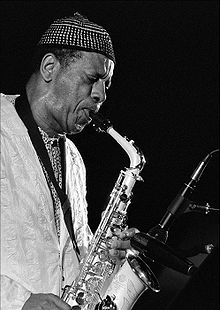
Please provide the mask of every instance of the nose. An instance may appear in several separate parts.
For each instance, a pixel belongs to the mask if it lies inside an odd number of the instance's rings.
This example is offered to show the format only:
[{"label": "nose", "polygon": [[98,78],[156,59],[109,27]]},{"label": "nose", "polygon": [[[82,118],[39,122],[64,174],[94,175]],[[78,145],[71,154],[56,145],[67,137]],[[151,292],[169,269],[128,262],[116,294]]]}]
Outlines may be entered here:
[{"label": "nose", "polygon": [[106,99],[105,84],[103,81],[99,80],[93,84],[91,95],[92,98],[94,103],[101,105]]}]

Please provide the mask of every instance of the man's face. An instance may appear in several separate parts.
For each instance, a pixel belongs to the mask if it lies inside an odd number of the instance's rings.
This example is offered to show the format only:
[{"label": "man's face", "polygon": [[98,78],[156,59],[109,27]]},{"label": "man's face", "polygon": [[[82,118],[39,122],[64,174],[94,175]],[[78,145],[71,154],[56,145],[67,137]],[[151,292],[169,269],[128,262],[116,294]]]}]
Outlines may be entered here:
[{"label": "man's face", "polygon": [[53,80],[50,97],[49,110],[50,117],[52,121],[51,124],[56,132],[60,133],[75,134],[81,131],[91,120],[89,116],[89,111],[91,110],[97,112],[106,98],[106,89],[110,84],[113,73],[114,66],[113,62],[101,54],[88,52],[82,52],[82,58],[75,60],[77,61],[72,62],[65,68],[60,67],[56,75]]}]

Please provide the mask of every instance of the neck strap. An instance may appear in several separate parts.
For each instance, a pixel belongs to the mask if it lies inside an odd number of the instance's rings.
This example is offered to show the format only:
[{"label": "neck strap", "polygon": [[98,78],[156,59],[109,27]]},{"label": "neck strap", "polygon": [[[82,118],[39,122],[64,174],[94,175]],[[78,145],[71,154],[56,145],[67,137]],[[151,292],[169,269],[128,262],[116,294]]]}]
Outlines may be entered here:
[{"label": "neck strap", "polygon": [[[23,92],[21,96],[16,99],[15,103],[15,107],[18,114],[24,123],[28,130],[29,135],[33,145],[46,170],[47,170],[48,175],[56,190],[58,195],[61,202],[62,209],[64,216],[64,220],[70,236],[75,249],[79,255],[79,250],[77,246],[76,241],[74,234],[71,216],[71,212],[70,203],[68,197],[65,193],[60,187],[57,182],[54,174],[50,159],[41,135],[39,131],[36,123],[33,117],[29,103],[25,92]],[[63,150],[65,150],[65,142],[63,138],[62,140],[63,146]]]}]

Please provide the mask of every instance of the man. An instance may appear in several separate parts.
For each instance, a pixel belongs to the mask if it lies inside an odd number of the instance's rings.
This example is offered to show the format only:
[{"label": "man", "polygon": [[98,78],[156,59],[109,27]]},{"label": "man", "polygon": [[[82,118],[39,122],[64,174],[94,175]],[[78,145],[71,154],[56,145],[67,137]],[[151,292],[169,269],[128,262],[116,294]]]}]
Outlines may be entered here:
[{"label": "man", "polygon": [[[22,94],[18,96],[12,96],[2,95],[1,102],[1,213],[1,246],[1,285],[2,289],[1,304],[3,310],[71,309],[61,298],[63,288],[74,280],[79,270],[79,262],[87,252],[91,236],[87,221],[87,212],[85,178],[85,169],[83,161],[76,147],[65,135],[78,134],[91,120],[89,111],[97,112],[106,98],[106,90],[111,82],[115,62],[115,58],[111,40],[106,30],[83,17],[78,12],[72,17],[56,20],[45,33],[39,42],[33,61],[33,71]],[[111,246],[117,249],[110,250],[110,255],[123,260],[128,242],[124,241],[118,241]],[[135,229],[129,229],[125,234],[130,237],[134,234]]]}]

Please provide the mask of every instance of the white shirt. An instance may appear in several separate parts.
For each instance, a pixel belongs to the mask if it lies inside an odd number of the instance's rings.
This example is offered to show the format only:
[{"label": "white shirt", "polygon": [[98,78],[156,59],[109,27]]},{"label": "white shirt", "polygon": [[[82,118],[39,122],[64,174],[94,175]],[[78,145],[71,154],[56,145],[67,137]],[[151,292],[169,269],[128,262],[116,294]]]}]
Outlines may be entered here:
[{"label": "white shirt", "polygon": [[[16,96],[1,95],[1,224],[1,310],[20,310],[31,293],[53,293],[60,296],[62,292],[61,290],[66,284],[70,285],[78,273],[79,260],[73,248],[61,213],[60,244],[58,240],[54,218],[53,203],[50,191],[37,155],[29,137],[27,130],[17,113],[13,104]],[[75,145],[67,138],[66,143],[66,189],[71,205],[74,230],[81,257],[86,253],[91,236],[91,232],[88,226],[87,217],[86,186],[86,173],[83,161]]]}]

